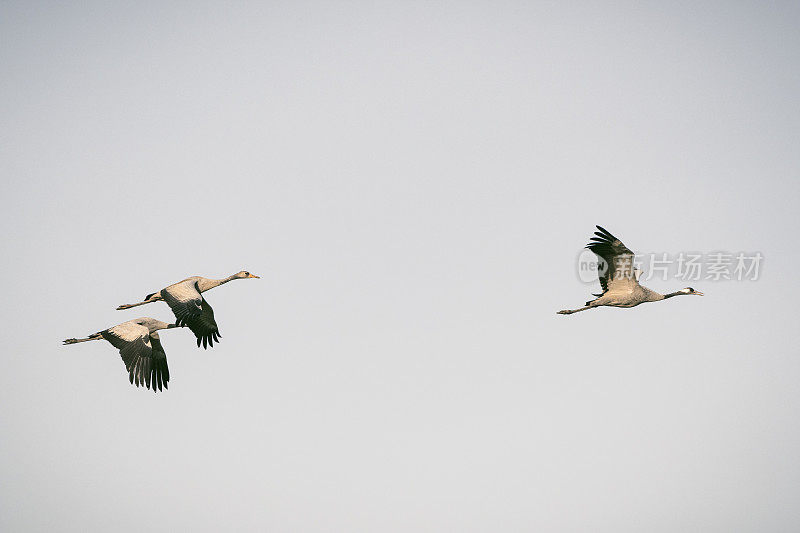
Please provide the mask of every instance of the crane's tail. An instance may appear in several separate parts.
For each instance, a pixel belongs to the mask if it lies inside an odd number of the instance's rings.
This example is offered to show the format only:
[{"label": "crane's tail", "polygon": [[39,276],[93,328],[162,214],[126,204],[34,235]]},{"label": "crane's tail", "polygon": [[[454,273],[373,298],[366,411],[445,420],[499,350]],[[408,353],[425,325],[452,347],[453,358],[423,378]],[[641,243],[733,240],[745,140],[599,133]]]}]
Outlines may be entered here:
[{"label": "crane's tail", "polygon": [[74,344],[84,342],[98,340],[102,339],[101,333],[95,333],[86,338],[77,339],[75,338],[70,338],[63,341],[64,345]]}]

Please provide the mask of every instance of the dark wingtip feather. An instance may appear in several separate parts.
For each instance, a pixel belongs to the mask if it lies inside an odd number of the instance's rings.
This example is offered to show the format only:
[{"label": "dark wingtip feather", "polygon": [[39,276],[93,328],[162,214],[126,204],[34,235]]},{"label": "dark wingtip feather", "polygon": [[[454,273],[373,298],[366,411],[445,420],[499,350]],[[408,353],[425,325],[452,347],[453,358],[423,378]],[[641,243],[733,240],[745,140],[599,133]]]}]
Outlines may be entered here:
[{"label": "dark wingtip feather", "polygon": [[606,229],[601,227],[600,229],[601,229],[605,237],[612,241],[617,240],[618,240],[616,237],[607,230]]}]

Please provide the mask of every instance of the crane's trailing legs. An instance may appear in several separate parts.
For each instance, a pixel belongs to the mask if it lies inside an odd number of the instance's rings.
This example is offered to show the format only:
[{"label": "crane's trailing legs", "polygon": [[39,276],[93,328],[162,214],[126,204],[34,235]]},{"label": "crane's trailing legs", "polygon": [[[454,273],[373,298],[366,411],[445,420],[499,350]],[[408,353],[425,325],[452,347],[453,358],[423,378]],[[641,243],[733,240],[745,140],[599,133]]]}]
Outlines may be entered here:
[{"label": "crane's trailing legs", "polygon": [[154,293],[149,295],[141,302],[130,304],[124,304],[117,307],[116,310],[123,310],[135,307],[162,300],[162,298],[159,293]]},{"label": "crane's trailing legs", "polygon": [[562,310],[557,312],[557,314],[570,314],[590,309],[595,307],[597,306],[592,305],[588,305],[586,306],[578,309],[570,310]]},{"label": "crane's trailing legs", "polygon": [[67,339],[63,341],[63,344],[66,345],[84,342],[98,340],[102,340],[103,338],[99,332],[94,334],[89,336],[90,337],[78,339],[74,338]]}]

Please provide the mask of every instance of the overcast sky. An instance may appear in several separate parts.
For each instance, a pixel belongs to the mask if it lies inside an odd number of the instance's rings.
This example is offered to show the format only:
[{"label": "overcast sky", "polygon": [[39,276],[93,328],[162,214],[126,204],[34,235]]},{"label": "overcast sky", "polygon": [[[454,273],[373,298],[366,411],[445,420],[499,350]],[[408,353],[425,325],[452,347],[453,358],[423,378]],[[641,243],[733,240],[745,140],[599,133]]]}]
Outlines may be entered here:
[{"label": "overcast sky", "polygon": [[[0,136],[3,360],[0,384],[0,529],[6,531],[428,531],[757,532],[800,528],[800,361],[798,357],[797,204],[800,197],[800,6],[789,2],[289,2],[254,3],[142,2],[49,3],[5,1],[0,8]],[[639,252],[762,252],[764,260],[759,281],[692,281],[707,296],[678,298],[629,310],[601,309],[564,317],[554,311],[581,306],[599,286],[579,280],[575,262],[597,223]],[[171,371],[170,390],[157,394],[130,385],[120,355],[106,341],[61,347],[61,339],[89,334],[139,316],[173,318],[163,302],[121,312],[114,309],[190,275],[225,277],[243,268],[263,277],[230,283],[207,294],[224,338],[204,352],[185,329],[161,332]],[[648,282],[652,289],[668,293],[688,284],[674,279]]]}]

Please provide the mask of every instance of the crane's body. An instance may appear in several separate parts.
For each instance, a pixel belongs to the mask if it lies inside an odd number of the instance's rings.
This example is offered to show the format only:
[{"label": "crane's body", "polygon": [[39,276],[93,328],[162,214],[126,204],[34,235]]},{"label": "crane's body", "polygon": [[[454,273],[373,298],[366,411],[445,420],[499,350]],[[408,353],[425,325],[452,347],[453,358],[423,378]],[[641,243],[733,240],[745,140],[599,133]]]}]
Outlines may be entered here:
[{"label": "crane's body", "polygon": [[[131,304],[125,304],[118,306],[117,310],[121,310],[143,305],[158,301],[164,301],[164,292],[179,291],[184,287],[196,287],[197,292],[202,293],[212,289],[235,279],[242,279],[235,274],[226,278],[218,279],[207,278],[200,276],[192,276],[168,286],[161,290],[147,295],[142,302]],[[248,273],[248,277],[258,278],[259,277]]]},{"label": "crane's body", "polygon": [[72,338],[62,341],[66,345],[97,340],[106,340],[118,349],[129,375],[130,382],[138,387],[142,385],[156,392],[168,387],[169,375],[166,356],[157,331],[178,327],[177,324],[170,324],[148,317],[143,317],[122,323],[81,339]]},{"label": "crane's body", "polygon": [[586,302],[584,307],[572,310],[562,310],[557,314],[569,314],[604,306],[627,308],[634,307],[643,303],[659,301],[679,295],[704,295],[690,287],[668,294],[661,294],[639,284],[639,271],[634,268],[634,253],[619,240],[602,227],[597,226],[598,230],[587,247],[601,259],[601,266],[598,270],[599,281],[603,290],[600,294],[595,294],[596,298]]},{"label": "crane's body", "polygon": [[609,306],[629,308],[634,307],[642,303],[664,300],[665,296],[639,285],[623,292],[619,291],[612,292],[608,292],[592,301],[597,306]]},{"label": "crane's body", "polygon": [[246,271],[241,271],[226,278],[218,279],[205,278],[200,276],[193,276],[170,285],[156,292],[147,295],[142,302],[120,305],[117,309],[122,310],[159,301],[164,301],[169,305],[176,317],[176,323],[181,326],[186,325],[192,330],[196,337],[198,347],[202,344],[204,348],[212,346],[214,342],[218,342],[221,335],[215,320],[213,310],[208,302],[203,298],[202,293],[212,289],[235,279],[260,278]]}]

